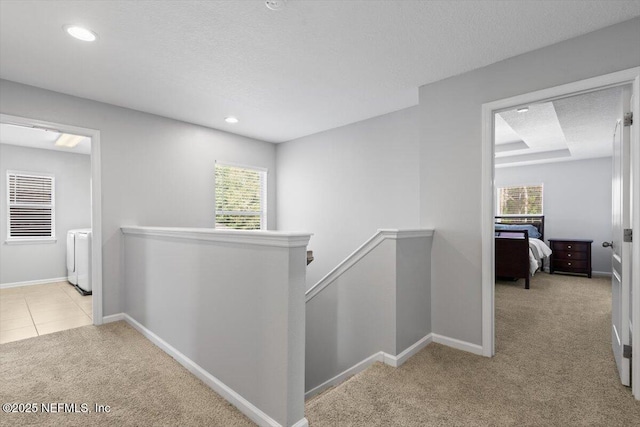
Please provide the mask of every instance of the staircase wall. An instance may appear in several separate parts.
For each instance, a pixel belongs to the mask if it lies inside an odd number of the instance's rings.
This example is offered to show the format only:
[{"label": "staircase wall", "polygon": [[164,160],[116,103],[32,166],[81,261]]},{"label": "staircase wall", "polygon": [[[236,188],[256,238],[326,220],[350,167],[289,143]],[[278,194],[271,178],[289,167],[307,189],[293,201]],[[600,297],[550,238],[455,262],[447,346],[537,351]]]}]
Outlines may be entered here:
[{"label": "staircase wall", "polygon": [[430,310],[431,275],[430,254],[433,232],[429,230],[380,230],[377,235],[360,248],[332,272],[307,292],[306,320],[305,387],[307,398],[338,383],[377,360],[382,360],[397,367],[398,356],[419,342],[428,343],[423,339],[431,333]]},{"label": "staircase wall", "polygon": [[155,227],[123,227],[126,306],[122,317],[260,426],[307,426],[304,416],[304,347],[306,247],[310,234],[294,233]]}]

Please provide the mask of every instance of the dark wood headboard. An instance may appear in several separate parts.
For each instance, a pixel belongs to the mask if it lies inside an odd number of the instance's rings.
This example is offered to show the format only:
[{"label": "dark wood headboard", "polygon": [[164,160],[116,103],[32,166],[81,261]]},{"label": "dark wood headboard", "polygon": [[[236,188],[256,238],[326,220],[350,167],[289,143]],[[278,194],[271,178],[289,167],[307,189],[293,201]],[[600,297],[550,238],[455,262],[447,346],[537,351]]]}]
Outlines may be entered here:
[{"label": "dark wood headboard", "polygon": [[544,215],[522,215],[520,216],[496,216],[494,222],[497,224],[526,224],[535,226],[537,228],[541,235],[539,239],[544,241]]}]

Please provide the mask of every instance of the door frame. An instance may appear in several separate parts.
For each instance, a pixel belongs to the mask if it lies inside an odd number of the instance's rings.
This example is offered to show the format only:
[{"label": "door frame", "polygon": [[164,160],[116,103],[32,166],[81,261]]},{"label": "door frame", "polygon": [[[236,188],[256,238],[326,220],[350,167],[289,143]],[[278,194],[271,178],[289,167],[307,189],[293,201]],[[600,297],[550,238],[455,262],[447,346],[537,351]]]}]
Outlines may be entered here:
[{"label": "door frame", "polygon": [[[629,69],[528,93],[482,104],[482,174],[481,178],[482,192],[481,196],[482,262],[482,354],[487,357],[492,357],[495,353],[495,292],[494,227],[495,207],[494,174],[495,170],[494,127],[494,114],[507,110],[526,106],[532,103],[542,102],[607,88],[631,84],[640,80],[640,66]],[[640,349],[640,257],[635,256],[632,265],[632,322],[634,326],[632,332],[632,342]],[[640,254],[640,198],[636,197],[633,200],[633,231],[634,237],[632,249],[634,254]],[[640,188],[640,148],[631,147],[633,188]],[[635,356],[632,360],[632,378],[640,379],[640,358]],[[640,380],[636,380],[632,386],[632,394],[640,401]],[[639,99],[634,99],[636,116],[640,114],[638,107]],[[637,123],[640,118],[634,117]]]},{"label": "door frame", "polygon": [[55,129],[62,132],[91,137],[91,153],[90,157],[91,165],[91,217],[92,239],[91,249],[92,309],[93,325],[102,325],[103,319],[102,253],[102,230],[101,185],[100,134],[99,130],[58,123],[6,114],[0,114],[0,123],[6,123],[30,127],[34,126]]}]

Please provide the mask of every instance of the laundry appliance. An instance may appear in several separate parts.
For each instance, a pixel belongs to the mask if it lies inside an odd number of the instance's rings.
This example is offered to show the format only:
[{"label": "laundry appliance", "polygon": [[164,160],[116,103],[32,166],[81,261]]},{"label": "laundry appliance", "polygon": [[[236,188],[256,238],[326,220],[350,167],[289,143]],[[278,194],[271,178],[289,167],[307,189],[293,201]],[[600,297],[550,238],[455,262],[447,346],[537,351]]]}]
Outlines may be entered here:
[{"label": "laundry appliance", "polygon": [[[86,244],[87,240],[90,242],[91,229],[73,229],[68,231],[67,236],[67,270],[68,274],[67,278],[69,283],[77,287],[79,282],[80,270],[86,275],[90,265],[90,244]],[[83,277],[83,285],[91,290],[90,279],[88,284],[87,282],[88,277]],[[82,235],[82,241],[79,239]]]}]

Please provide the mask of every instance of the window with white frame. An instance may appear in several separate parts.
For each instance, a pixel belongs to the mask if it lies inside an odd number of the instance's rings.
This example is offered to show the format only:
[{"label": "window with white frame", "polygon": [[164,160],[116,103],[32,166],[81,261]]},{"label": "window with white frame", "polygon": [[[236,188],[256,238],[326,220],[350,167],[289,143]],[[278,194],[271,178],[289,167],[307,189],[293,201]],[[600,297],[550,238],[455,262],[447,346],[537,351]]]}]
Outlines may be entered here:
[{"label": "window with white frame", "polygon": [[55,179],[53,175],[7,171],[7,241],[49,240],[55,238]]},{"label": "window with white frame", "polygon": [[215,225],[217,229],[232,229],[253,230],[266,229],[266,185],[267,171],[263,169],[229,164],[215,163],[215,198],[216,202]]},{"label": "window with white frame", "polygon": [[497,209],[498,216],[517,215],[543,215],[543,184],[539,185],[504,187],[497,189],[498,195],[497,200],[498,204]]}]

